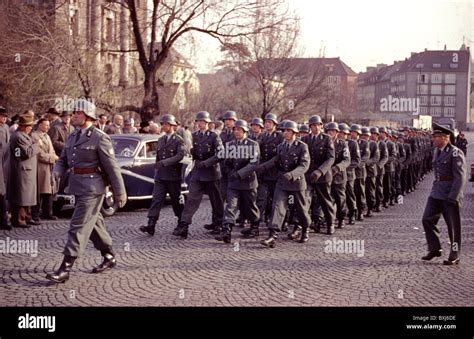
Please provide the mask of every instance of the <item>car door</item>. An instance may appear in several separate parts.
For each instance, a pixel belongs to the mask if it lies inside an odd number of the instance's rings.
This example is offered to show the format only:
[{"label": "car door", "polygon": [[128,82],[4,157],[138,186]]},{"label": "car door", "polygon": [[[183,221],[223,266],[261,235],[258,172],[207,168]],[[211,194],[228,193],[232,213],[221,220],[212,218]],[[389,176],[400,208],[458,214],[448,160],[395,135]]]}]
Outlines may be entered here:
[{"label": "car door", "polygon": [[149,197],[152,195],[154,183],[154,168],[156,156],[156,149],[157,141],[153,140],[149,140],[142,142],[134,160],[132,167],[129,170],[134,173],[130,177],[131,181],[127,188],[129,196],[140,198],[141,197]]}]

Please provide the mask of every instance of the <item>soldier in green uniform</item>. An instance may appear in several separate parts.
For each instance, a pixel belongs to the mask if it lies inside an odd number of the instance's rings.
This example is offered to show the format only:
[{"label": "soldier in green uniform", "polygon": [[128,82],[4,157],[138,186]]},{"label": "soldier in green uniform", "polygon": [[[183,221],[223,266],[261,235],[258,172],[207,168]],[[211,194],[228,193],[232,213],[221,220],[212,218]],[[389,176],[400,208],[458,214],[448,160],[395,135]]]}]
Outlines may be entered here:
[{"label": "soldier in green uniform", "polygon": [[269,230],[269,235],[267,239],[261,241],[262,245],[273,248],[284,221],[288,208],[289,199],[293,202],[294,207],[297,218],[302,227],[301,237],[298,241],[302,243],[308,241],[308,230],[310,223],[310,218],[308,214],[308,203],[305,190],[307,189],[305,174],[309,167],[310,159],[307,145],[303,142],[296,139],[296,135],[298,132],[298,127],[296,122],[288,120],[284,126],[284,139],[286,140],[277,147],[277,154],[270,160],[261,165],[265,170],[276,167],[278,171],[276,187],[273,199],[272,212],[268,226]]},{"label": "soldier in green uniform", "polygon": [[148,222],[146,226],[141,226],[139,230],[154,236],[155,227],[158,220],[161,208],[166,198],[167,192],[170,196],[173,210],[179,222],[184,204],[183,196],[181,196],[182,164],[180,163],[185,154],[184,140],[174,132],[174,128],[177,124],[175,117],[171,114],[167,114],[162,116],[160,121],[164,135],[157,140],[157,150],[155,166],[155,172],[153,196],[152,202],[148,212]]},{"label": "soldier in green uniform", "polygon": [[104,197],[106,185],[105,175],[108,177],[113,193],[119,207],[123,207],[127,200],[123,179],[115,156],[113,147],[109,136],[100,130],[94,127],[93,122],[97,119],[95,106],[90,102],[84,99],[79,99],[75,102],[72,122],[77,129],[70,136],[60,157],[54,168],[54,175],[58,178],[64,177],[66,171],[70,170],[69,183],[69,192],[75,196],[75,207],[70,224],[67,243],[64,249],[64,259],[58,271],[47,275],[46,278],[57,283],[64,282],[69,279],[70,271],[76,258],[83,255],[88,240],[90,239],[96,249],[100,251],[103,257],[103,262],[92,270],[94,274],[116,266],[116,261],[112,247],[112,239],[106,228],[103,217],[100,212]]},{"label": "soldier in green uniform", "polygon": [[442,255],[440,236],[440,232],[437,226],[439,220],[442,214],[447,226],[450,243],[450,253],[448,259],[443,262],[444,265],[452,265],[459,264],[460,260],[461,240],[461,221],[460,210],[463,196],[463,192],[466,181],[466,164],[463,152],[458,148],[452,145],[450,138],[454,141],[454,133],[449,129],[433,122],[433,136],[435,149],[435,153],[433,161],[434,175],[435,178],[430,195],[427,202],[422,221],[425,232],[429,252],[421,259],[429,260]]}]

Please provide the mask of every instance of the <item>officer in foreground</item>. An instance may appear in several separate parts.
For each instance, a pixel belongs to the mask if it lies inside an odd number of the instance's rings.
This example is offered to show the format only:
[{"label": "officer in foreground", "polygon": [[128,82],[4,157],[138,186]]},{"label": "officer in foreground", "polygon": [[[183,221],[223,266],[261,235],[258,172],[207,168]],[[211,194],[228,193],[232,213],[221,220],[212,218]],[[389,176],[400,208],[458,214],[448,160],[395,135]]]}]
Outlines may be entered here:
[{"label": "officer in foreground", "polygon": [[461,240],[461,220],[460,211],[463,195],[463,191],[466,181],[466,164],[463,152],[458,148],[451,144],[450,139],[454,140],[454,133],[449,129],[435,123],[433,123],[433,138],[435,149],[433,162],[435,179],[433,185],[423,216],[422,221],[425,232],[429,252],[421,259],[429,260],[442,255],[440,239],[440,232],[437,226],[439,220],[442,214],[447,226],[451,247],[448,259],[443,262],[444,265],[452,265],[459,264],[460,260]]},{"label": "officer in foreground", "polygon": [[93,269],[92,273],[99,273],[105,270],[116,266],[116,261],[112,247],[112,240],[106,228],[103,217],[100,211],[103,202],[107,180],[109,181],[115,198],[118,202],[118,207],[123,207],[127,201],[127,197],[122,176],[114,152],[110,137],[100,130],[94,127],[93,123],[97,118],[95,105],[84,99],[79,99],[75,102],[72,122],[76,129],[70,136],[60,157],[54,168],[54,175],[58,178],[63,178],[66,172],[70,170],[69,183],[69,193],[75,196],[75,208],[71,219],[67,242],[63,252],[64,256],[63,262],[55,273],[49,274],[45,277],[57,284],[69,280],[70,271],[77,257],[83,255],[88,239],[92,241],[96,249],[100,251],[103,257],[103,262]]},{"label": "officer in foreground", "polygon": [[154,235],[155,231],[155,227],[158,220],[161,208],[166,198],[167,193],[170,195],[172,207],[176,216],[180,219],[184,204],[183,198],[181,195],[181,180],[182,166],[181,161],[185,154],[184,140],[174,132],[174,128],[177,124],[175,117],[170,114],[162,115],[160,122],[164,135],[158,139],[157,144],[153,196],[152,202],[148,212],[148,224],[139,228],[142,232]]}]

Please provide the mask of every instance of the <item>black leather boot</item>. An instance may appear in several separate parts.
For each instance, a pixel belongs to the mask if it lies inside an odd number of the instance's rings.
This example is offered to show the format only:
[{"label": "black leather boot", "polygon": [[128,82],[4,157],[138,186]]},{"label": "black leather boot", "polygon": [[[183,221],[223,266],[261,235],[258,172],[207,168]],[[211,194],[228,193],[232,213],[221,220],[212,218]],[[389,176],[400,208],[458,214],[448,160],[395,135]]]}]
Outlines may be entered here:
[{"label": "black leather boot", "polygon": [[298,242],[300,243],[304,243],[308,241],[309,239],[309,235],[308,228],[302,228],[301,235],[301,236]]},{"label": "black leather boot", "polygon": [[372,217],[373,215],[371,209],[368,209],[366,214],[363,216],[368,217]]},{"label": "black leather boot", "polygon": [[334,224],[331,224],[327,225],[327,234],[330,235],[334,234],[335,233],[335,229]]},{"label": "black leather boot", "polygon": [[292,232],[288,234],[288,238],[292,240],[296,240],[300,238],[301,233],[302,229],[302,227],[298,225],[294,225],[293,231]]},{"label": "black leather boot", "polygon": [[47,274],[46,277],[47,279],[56,283],[64,283],[69,279],[70,275],[70,271],[76,259],[76,257],[66,256],[65,255],[63,261],[61,264],[58,270],[55,272],[51,274]]},{"label": "black leather boot", "polygon": [[441,249],[437,250],[429,251],[426,255],[422,257],[422,260],[426,260],[427,261],[431,260],[436,257],[440,257],[442,254],[442,250]]},{"label": "black leather boot", "polygon": [[254,238],[258,236],[259,234],[259,222],[254,222],[256,223],[251,223],[251,227],[243,230],[241,232],[244,238]]},{"label": "black leather boot", "polygon": [[226,243],[230,243],[231,241],[231,235],[233,227],[233,225],[231,224],[224,224],[220,233],[221,234],[216,235],[215,238],[215,239],[219,241],[223,241]]},{"label": "black leather boot", "polygon": [[174,230],[172,234],[176,236],[179,236],[183,238],[184,239],[186,239],[188,235],[188,228],[189,224],[185,222],[181,221],[180,221],[177,226]]},{"label": "black leather boot", "polygon": [[344,219],[339,219],[341,220],[338,220],[337,228],[341,229],[344,228]]},{"label": "black leather boot", "polygon": [[140,226],[139,230],[152,236],[153,236],[155,232],[155,228],[157,220],[157,218],[152,217],[148,217],[148,222],[146,226]]},{"label": "black leather boot", "polygon": [[208,233],[212,235],[217,235],[221,233],[222,227],[222,225],[218,224],[214,224],[214,229],[210,232]]},{"label": "black leather boot", "polygon": [[93,268],[92,273],[100,273],[108,269],[114,268],[116,265],[116,260],[113,254],[111,253],[103,253],[103,260],[101,264]]},{"label": "black leather boot", "polygon": [[357,216],[356,220],[359,221],[363,221],[364,219],[363,215],[363,211],[361,210],[357,210]]},{"label": "black leather boot", "polygon": [[356,214],[356,211],[358,210],[351,210],[348,215],[348,225],[354,225],[355,223],[354,219]]},{"label": "black leather boot", "polygon": [[211,224],[205,224],[204,227],[206,230],[214,230],[215,226],[215,224],[213,223],[209,223]]},{"label": "black leather boot", "polygon": [[268,238],[260,242],[261,244],[268,247],[273,248],[276,246],[276,240],[278,237],[278,231],[271,229]]}]

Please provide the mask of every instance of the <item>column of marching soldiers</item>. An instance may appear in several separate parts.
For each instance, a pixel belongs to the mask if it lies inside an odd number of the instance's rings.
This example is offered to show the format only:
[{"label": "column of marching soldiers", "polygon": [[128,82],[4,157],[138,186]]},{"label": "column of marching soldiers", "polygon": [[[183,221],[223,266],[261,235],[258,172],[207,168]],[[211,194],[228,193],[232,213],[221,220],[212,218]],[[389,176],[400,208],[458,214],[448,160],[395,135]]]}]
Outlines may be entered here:
[{"label": "column of marching soldiers", "polygon": [[[174,212],[179,221],[173,232],[175,236],[186,238],[193,216],[199,208],[203,195],[208,194],[212,209],[212,223],[203,226],[219,241],[231,243],[233,227],[240,225],[243,238],[254,238],[260,235],[260,227],[266,224],[269,234],[260,244],[274,248],[280,232],[286,232],[289,239],[302,243],[308,242],[308,232],[334,234],[335,230],[360,222],[396,204],[402,204],[404,196],[414,191],[419,183],[432,168],[432,140],[429,132],[411,127],[392,129],[384,127],[366,127],[356,124],[329,122],[324,125],[320,115],[311,116],[306,125],[289,120],[278,121],[276,114],[268,113],[264,119],[254,118],[250,123],[237,117],[235,111],[228,111],[223,115],[224,129],[219,133],[209,130],[210,114],[204,111],[196,113],[195,122],[197,130],[192,134],[192,147],[190,151],[194,161],[187,199],[184,204],[179,201],[179,185],[173,175],[173,164],[177,164],[184,155],[181,138],[173,137],[176,146],[168,147],[171,133],[167,140],[162,138],[158,141],[154,199],[148,213],[148,224],[140,227],[140,231],[153,235],[159,216],[159,210],[166,194],[170,194]],[[162,117],[162,125],[173,124],[176,119],[171,115],[166,115]]]}]

